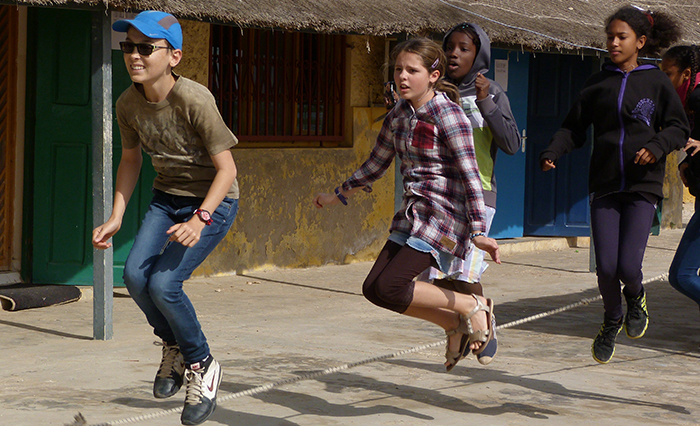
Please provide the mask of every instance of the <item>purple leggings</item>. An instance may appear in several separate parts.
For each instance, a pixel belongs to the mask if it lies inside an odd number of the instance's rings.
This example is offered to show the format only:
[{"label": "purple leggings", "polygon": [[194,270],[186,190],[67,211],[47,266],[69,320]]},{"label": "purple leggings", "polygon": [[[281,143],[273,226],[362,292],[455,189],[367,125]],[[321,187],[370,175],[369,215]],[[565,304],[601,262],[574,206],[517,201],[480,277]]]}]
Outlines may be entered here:
[{"label": "purple leggings", "polygon": [[604,303],[605,318],[611,321],[616,321],[622,318],[623,314],[620,284],[624,284],[624,293],[626,297],[636,297],[642,292],[642,262],[655,211],[655,205],[640,194],[623,192],[610,194],[593,200],[591,204],[591,229],[594,245],[597,269],[598,287]]},{"label": "purple leggings", "polygon": [[414,286],[413,279],[430,266],[438,268],[437,263],[431,254],[416,250],[406,245],[402,246],[392,241],[387,241],[365,281],[363,285],[363,294],[371,302],[376,305],[402,314],[412,302]]}]

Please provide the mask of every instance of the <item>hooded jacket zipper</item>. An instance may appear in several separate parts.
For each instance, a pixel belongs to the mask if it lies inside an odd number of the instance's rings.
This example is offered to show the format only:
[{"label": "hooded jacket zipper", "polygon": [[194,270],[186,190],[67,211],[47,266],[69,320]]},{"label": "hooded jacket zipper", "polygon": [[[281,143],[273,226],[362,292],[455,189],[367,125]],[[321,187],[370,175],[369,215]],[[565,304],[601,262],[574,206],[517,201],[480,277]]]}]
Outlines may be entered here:
[{"label": "hooded jacket zipper", "polygon": [[620,191],[624,191],[625,185],[625,170],[624,166],[623,145],[625,137],[625,129],[622,114],[622,107],[624,95],[626,87],[627,80],[630,73],[623,73],[623,78],[621,84],[620,91],[618,97],[618,117],[620,128],[620,136],[618,144],[619,152],[619,163],[621,175]]}]

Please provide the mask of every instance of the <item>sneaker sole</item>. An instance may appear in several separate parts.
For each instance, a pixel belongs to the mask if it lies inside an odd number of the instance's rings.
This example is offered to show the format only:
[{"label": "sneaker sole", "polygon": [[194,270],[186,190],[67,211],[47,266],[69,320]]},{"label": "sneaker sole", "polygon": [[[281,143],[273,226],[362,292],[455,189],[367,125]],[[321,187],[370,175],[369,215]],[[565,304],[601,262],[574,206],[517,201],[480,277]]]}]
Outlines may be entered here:
[{"label": "sneaker sole", "polygon": [[612,359],[615,353],[615,349],[613,349],[613,351],[609,359],[605,361],[601,360],[596,357],[593,345],[591,347],[591,351],[593,359],[597,362],[601,364],[605,364],[609,363]]},{"label": "sneaker sole", "polygon": [[[591,346],[591,351],[593,359],[597,362],[601,364],[606,364],[610,362],[614,356],[616,348],[614,345],[610,357],[606,360],[601,360],[596,357],[594,348],[595,346],[595,338]],[[620,327],[620,328],[615,335],[615,337],[619,336],[619,334],[624,326],[624,325]]]},{"label": "sneaker sole", "polygon": [[627,327],[626,323],[625,325],[625,332],[628,338],[633,339],[638,339],[644,336],[648,328],[648,320],[644,328],[640,334],[636,336],[633,336],[629,334]]},{"label": "sneaker sole", "polygon": [[649,327],[649,317],[647,314],[647,321],[645,325],[644,323],[644,330],[637,336],[632,336],[627,328],[627,324],[625,322],[625,334],[631,339],[639,339],[643,337]]},{"label": "sneaker sole", "polygon": [[496,355],[498,350],[498,344],[496,332],[496,324],[495,315],[492,315],[492,327],[494,331],[494,334],[492,339],[487,345],[483,352],[477,355],[477,359],[479,363],[483,365],[487,365],[491,363]]},{"label": "sneaker sole", "polygon": [[154,391],[153,394],[154,398],[159,399],[166,399],[171,398],[171,397],[176,395],[180,390],[182,386],[180,385],[170,393],[158,393]]}]

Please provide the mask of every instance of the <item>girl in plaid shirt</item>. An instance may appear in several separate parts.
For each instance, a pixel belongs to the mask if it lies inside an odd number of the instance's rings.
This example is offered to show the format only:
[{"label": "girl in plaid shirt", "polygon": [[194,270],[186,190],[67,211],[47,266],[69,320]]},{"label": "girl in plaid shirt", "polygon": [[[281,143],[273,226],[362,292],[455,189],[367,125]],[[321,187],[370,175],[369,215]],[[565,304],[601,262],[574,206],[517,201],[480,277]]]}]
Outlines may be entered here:
[{"label": "girl in plaid shirt", "polygon": [[347,198],[361,189],[370,193],[372,183],[384,175],[395,155],[399,154],[404,185],[403,203],[393,220],[389,238],[363,285],[363,295],[374,304],[393,311],[432,322],[444,328],[448,337],[445,366],[448,372],[471,351],[480,354],[492,337],[495,326],[492,321],[493,301],[479,296],[461,294],[413,279],[431,265],[447,273],[453,261],[466,258],[472,244],[490,254],[493,260],[500,263],[497,241],[485,236],[485,218],[482,188],[478,173],[470,124],[461,107],[452,101],[460,99],[456,87],[439,79],[445,73],[446,57],[439,45],[426,38],[415,38],[399,44],[391,53],[390,62],[401,99],[386,117],[376,143],[369,157],[355,173],[331,194],[323,193],[315,197],[314,204],[319,208],[340,203],[347,204]]}]

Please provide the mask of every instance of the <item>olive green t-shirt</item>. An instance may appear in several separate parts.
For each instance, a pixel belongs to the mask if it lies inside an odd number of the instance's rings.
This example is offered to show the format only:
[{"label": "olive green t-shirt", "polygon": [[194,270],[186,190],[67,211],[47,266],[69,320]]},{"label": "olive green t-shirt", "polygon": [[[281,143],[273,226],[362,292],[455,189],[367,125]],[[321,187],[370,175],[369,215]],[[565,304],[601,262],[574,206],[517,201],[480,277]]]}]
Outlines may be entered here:
[{"label": "olive green t-shirt", "polygon": [[[205,197],[217,172],[210,157],[233,147],[238,143],[237,139],[223,121],[212,94],[205,86],[181,76],[176,76],[177,80],[166,100],[156,103],[149,102],[133,83],[117,100],[116,111],[123,147],[131,149],[141,146],[146,153],[150,155],[157,176],[152,187],[167,193],[180,196]],[[239,198],[238,182],[235,180],[228,192],[227,197],[235,199]]]}]

